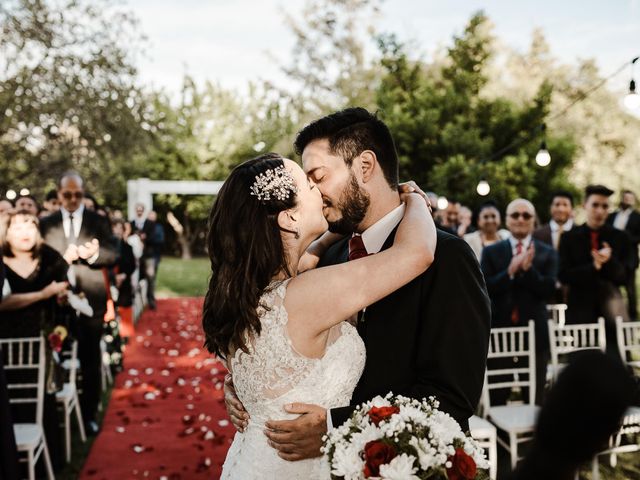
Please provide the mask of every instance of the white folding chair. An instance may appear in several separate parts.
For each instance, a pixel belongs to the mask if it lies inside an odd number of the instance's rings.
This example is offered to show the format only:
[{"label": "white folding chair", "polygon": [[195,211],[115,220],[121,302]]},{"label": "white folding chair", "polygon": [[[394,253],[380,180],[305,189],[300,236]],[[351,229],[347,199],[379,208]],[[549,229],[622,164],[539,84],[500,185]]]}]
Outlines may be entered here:
[{"label": "white folding chair", "polygon": [[481,417],[474,415],[469,420],[469,426],[471,435],[478,445],[479,446],[487,451],[487,459],[490,465],[490,478],[494,479],[497,478],[497,431],[495,426],[488,421]]},{"label": "white folding chair", "polygon": [[28,463],[28,470],[29,480],[35,480],[35,466],[41,454],[43,453],[48,480],[53,480],[54,476],[42,422],[44,403],[45,355],[44,340],[41,336],[31,338],[0,339],[0,349],[4,357],[5,369],[8,373],[12,371],[25,375],[29,381],[18,380],[15,375],[7,375],[10,404],[34,404],[36,413],[34,423],[14,423],[14,430],[18,452],[26,452],[27,458],[20,461]]},{"label": "white folding chair", "polygon": [[634,370],[634,371],[640,369],[640,321],[629,322],[625,322],[622,317],[617,317],[616,320],[617,340],[620,354],[623,362]]},{"label": "white folding chair", "polygon": [[[609,464],[615,468],[617,464],[617,454],[631,453],[640,451],[640,443],[637,436],[640,435],[640,407],[632,406],[626,410],[620,429],[613,435],[609,438],[609,447],[595,456],[592,462],[592,480],[600,480],[598,456],[603,455],[610,455]],[[633,437],[632,442],[622,444],[625,437]]]},{"label": "white folding chair", "polygon": [[568,308],[566,304],[549,304],[546,309],[550,312],[551,316],[550,320],[552,320],[559,326],[564,326],[566,322],[566,312],[567,308]]},{"label": "white folding chair", "polygon": [[[535,340],[534,323],[531,319],[526,327],[517,327],[495,328],[491,331],[483,395],[486,417],[500,430],[504,431],[508,436],[508,441],[503,440],[498,434],[497,442],[509,451],[512,469],[516,466],[518,459],[518,445],[531,440],[540,408],[535,405]],[[507,390],[511,391],[515,389],[528,390],[528,399],[524,398],[522,402],[496,406],[491,405],[491,391]],[[513,360],[513,366],[491,365],[491,360],[508,359]]]},{"label": "white folding chair", "polygon": [[559,374],[566,364],[561,361],[561,357],[574,352],[585,350],[600,350],[604,352],[606,349],[606,340],[604,320],[601,316],[597,323],[581,324],[573,324],[561,326],[550,320],[548,320],[551,363],[549,367],[551,375],[552,382],[556,381]]},{"label": "white folding chair", "polygon": [[56,401],[63,406],[64,416],[66,460],[69,463],[71,459],[71,414],[75,413],[82,442],[86,442],[86,437],[82,415],[79,404],[78,392],[76,383],[77,373],[79,362],[77,357],[78,353],[78,344],[77,340],[73,340],[69,356],[63,363],[63,367],[68,371],[69,382],[64,383],[62,390],[56,393]]}]

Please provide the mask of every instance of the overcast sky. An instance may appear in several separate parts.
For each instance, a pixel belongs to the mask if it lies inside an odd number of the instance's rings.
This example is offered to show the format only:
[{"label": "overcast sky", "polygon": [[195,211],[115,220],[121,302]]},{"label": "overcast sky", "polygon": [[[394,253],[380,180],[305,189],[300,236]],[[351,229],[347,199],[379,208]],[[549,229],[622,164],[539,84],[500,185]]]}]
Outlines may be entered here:
[{"label": "overcast sky", "polygon": [[[128,0],[129,7],[136,13],[149,40],[147,57],[139,65],[143,81],[173,92],[178,91],[184,72],[193,75],[197,80],[210,79],[229,87],[242,88],[250,79],[263,78],[282,83],[284,78],[267,54],[268,51],[284,61],[294,42],[283,22],[281,12],[285,10],[293,15],[300,15],[304,0]],[[385,0],[379,30],[397,33],[402,40],[415,39],[427,55],[439,45],[448,45],[453,34],[460,32],[472,13],[482,8],[495,24],[497,36],[504,42],[523,51],[530,43],[532,29],[542,27],[554,55],[566,62],[573,62],[578,58],[595,58],[603,74],[608,75],[625,62],[640,54],[640,0],[541,0],[535,1],[513,0],[474,1],[466,0]],[[628,85],[630,70],[626,70],[608,85],[614,90]],[[635,75],[640,77],[640,64]]]}]

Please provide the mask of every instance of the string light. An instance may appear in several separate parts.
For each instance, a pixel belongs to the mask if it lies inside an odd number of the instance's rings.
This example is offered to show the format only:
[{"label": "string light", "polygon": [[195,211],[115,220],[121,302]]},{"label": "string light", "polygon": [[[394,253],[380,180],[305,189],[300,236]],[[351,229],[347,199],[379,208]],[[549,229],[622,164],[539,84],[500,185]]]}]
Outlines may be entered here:
[{"label": "string light", "polygon": [[640,57],[635,57],[631,62],[631,68],[632,72],[629,87],[629,92],[625,97],[623,101],[625,107],[630,110],[635,110],[640,108],[640,94],[636,90],[636,84],[634,78],[634,67],[636,63]]},{"label": "string light", "polygon": [[23,196],[29,195],[30,194],[30,190],[27,188],[22,188],[20,191],[20,195]]},{"label": "string light", "polygon": [[17,196],[17,193],[13,190],[11,189],[6,192],[6,198],[10,200],[14,200]]},{"label": "string light", "polygon": [[440,196],[437,201],[437,208],[440,210],[445,210],[448,206],[449,203],[447,198],[443,196]]},{"label": "string light", "polygon": [[490,186],[486,179],[482,178],[479,182],[477,186],[477,193],[481,196],[487,196],[490,192]]}]

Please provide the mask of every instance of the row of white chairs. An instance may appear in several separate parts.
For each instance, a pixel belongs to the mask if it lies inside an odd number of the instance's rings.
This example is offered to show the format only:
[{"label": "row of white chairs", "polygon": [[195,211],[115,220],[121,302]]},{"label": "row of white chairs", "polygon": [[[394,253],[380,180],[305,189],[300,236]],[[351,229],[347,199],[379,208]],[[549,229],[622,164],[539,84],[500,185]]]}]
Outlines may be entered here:
[{"label": "row of white chairs", "polygon": [[[491,330],[488,358],[488,362],[502,358],[515,360],[508,366],[500,365],[493,367],[489,364],[486,371],[482,402],[483,418],[475,416],[470,419],[471,435],[489,450],[490,476],[495,479],[497,471],[497,460],[496,441],[509,452],[512,469],[519,460],[519,445],[532,439],[540,407],[535,405],[535,333],[534,322],[530,321],[527,327],[495,328]],[[595,324],[585,324],[567,325],[564,321],[564,308],[556,310],[562,313],[548,321],[551,356],[551,363],[549,367],[550,380],[554,382],[564,365],[562,361],[564,355],[582,350],[606,350],[605,322],[602,318]],[[640,367],[640,322],[625,322],[619,317],[616,321],[618,346],[623,362],[634,369]],[[622,445],[625,436],[638,434],[640,430],[640,407],[630,407],[625,414],[621,428],[610,440],[610,447],[601,454],[610,454],[610,463],[615,466],[617,453],[640,451],[640,443]],[[491,391],[504,390],[528,391],[528,397],[519,402],[496,406],[491,405]],[[599,479],[597,455],[592,464],[592,478]],[[503,431],[509,439],[505,440],[497,434],[497,430]]]}]

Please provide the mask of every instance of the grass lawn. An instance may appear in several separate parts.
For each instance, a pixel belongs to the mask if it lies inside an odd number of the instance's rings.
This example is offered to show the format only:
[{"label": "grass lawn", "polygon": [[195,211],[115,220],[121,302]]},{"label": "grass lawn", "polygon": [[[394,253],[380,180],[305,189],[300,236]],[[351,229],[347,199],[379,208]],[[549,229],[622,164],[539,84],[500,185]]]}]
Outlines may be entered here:
[{"label": "grass lawn", "polygon": [[196,296],[204,296],[207,289],[210,272],[210,264],[208,258],[196,258],[189,260],[185,260],[173,257],[163,257],[160,263],[156,287],[156,294],[159,298],[163,297]]}]

